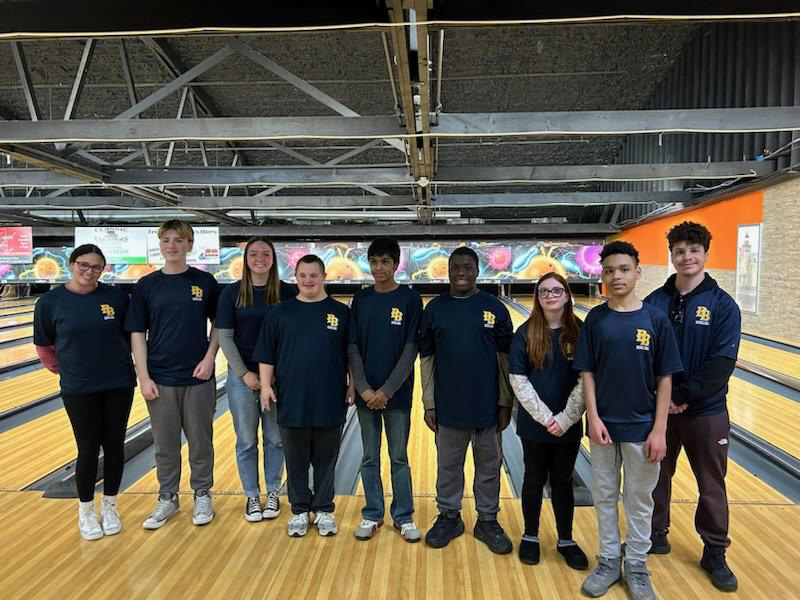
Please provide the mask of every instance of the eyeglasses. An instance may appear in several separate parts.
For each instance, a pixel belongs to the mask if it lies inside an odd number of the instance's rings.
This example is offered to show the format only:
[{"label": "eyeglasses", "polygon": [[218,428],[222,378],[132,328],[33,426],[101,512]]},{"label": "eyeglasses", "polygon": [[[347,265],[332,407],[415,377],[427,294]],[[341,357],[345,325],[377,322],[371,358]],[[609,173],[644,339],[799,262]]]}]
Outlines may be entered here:
[{"label": "eyeglasses", "polygon": [[96,265],[82,261],[75,261],[75,263],[81,271],[91,271],[94,273],[98,274],[102,273],[105,267],[104,265]]},{"label": "eyeglasses", "polygon": [[682,324],[684,317],[684,309],[685,297],[679,294],[674,297],[672,305],[670,312],[670,319],[674,322],[678,324]]},{"label": "eyeglasses", "polygon": [[553,296],[555,298],[560,298],[565,292],[564,288],[560,287],[556,287],[549,289],[543,288],[539,288],[537,292],[539,298],[545,299],[549,296]]}]

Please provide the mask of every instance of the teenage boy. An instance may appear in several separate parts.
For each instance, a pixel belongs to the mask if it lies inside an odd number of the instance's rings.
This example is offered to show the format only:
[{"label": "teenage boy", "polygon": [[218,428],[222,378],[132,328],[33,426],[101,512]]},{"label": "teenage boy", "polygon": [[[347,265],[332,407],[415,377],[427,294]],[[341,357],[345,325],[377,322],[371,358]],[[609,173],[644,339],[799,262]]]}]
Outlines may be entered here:
[{"label": "teenage boy", "polygon": [[738,584],[726,561],[725,550],[730,544],[728,536],[728,507],[725,482],[730,426],[726,403],[728,381],[734,370],[741,332],[741,316],[736,302],[704,271],[712,236],[705,227],[697,223],[683,222],[670,230],[667,237],[672,261],[676,271],[661,288],[650,294],[644,301],[663,310],[669,317],[678,340],[684,371],[674,378],[666,436],[667,444],[666,455],[653,497],[655,503],[651,553],[666,554],[671,550],[667,537],[670,520],[671,481],[682,446],[698,483],[699,499],[695,516],[695,526],[705,545],[700,565],[709,573],[713,584],[723,591],[735,591]]},{"label": "teenage boy", "polygon": [[[334,476],[347,405],[353,403],[354,389],[348,385],[347,344],[350,311],[347,306],[328,296],[324,287],[325,274],[324,263],[316,255],[306,255],[297,262],[295,273],[299,292],[295,298],[287,300],[273,308],[264,320],[253,356],[259,364],[262,407],[270,411],[270,402],[277,403],[277,421],[280,428],[286,462],[289,499],[293,515],[288,522],[288,536],[301,537],[308,532],[309,512],[316,512],[315,524],[321,536],[335,535],[338,531],[334,515]],[[313,466],[313,493],[309,488],[309,466]]]},{"label": "teenage boy", "polygon": [[508,353],[513,333],[509,312],[497,298],[478,289],[476,285],[479,268],[478,255],[469,247],[458,247],[449,257],[450,289],[431,301],[424,310],[420,335],[420,350],[425,422],[436,435],[437,457],[437,505],[440,513],[435,524],[426,534],[425,541],[429,547],[441,548],[464,532],[464,523],[460,515],[464,486],[464,463],[467,449],[471,441],[475,466],[474,493],[478,517],[473,534],[495,553],[504,554],[512,552],[512,543],[498,522],[500,479],[502,456],[500,434],[509,424],[513,397],[508,381]]},{"label": "teenage boy", "polygon": [[[637,251],[630,243],[616,241],[605,245],[600,255],[602,268],[601,278],[608,295],[608,302],[591,309],[583,325],[573,366],[582,373],[591,451],[592,477],[592,493],[597,516],[600,547],[597,567],[584,581],[581,590],[591,597],[603,596],[622,575],[634,600],[654,600],[655,596],[646,565],[653,506],[652,493],[658,479],[659,463],[664,457],[666,424],[671,392],[671,374],[682,369],[673,331],[665,314],[659,309],[644,303],[635,296],[635,285],[641,274]],[[618,513],[620,471],[624,464],[623,502],[627,524],[627,532],[623,576]]]},{"label": "teenage boy", "polygon": [[[125,327],[131,334],[132,349],[141,392],[147,403],[155,445],[156,470],[159,486],[158,502],[154,511],[142,524],[145,529],[159,529],[179,508],[178,492],[181,472],[181,431],[188,441],[191,474],[190,484],[194,492],[193,524],[200,525],[210,523],[214,516],[210,492],[213,482],[214,449],[213,444],[213,416],[216,404],[215,357],[218,349],[217,332],[213,326],[219,287],[211,274],[187,265],[186,258],[193,245],[193,228],[182,220],[169,220],[158,228],[159,246],[165,261],[163,268],[140,279],[134,287],[129,311],[126,316]],[[209,320],[213,327],[208,335]]]},{"label": "teenage boy", "polygon": [[355,292],[351,307],[348,353],[357,395],[356,403],[362,438],[363,452],[361,468],[366,504],[362,511],[362,520],[355,531],[355,537],[361,540],[371,539],[383,524],[385,508],[383,487],[380,470],[382,428],[385,427],[391,468],[392,496],[390,511],[394,527],[407,542],[419,542],[421,535],[413,520],[413,500],[411,476],[407,455],[414,376],[413,372],[417,351],[419,324],[422,313],[422,300],[418,293],[396,282],[394,276],[400,261],[400,247],[395,239],[379,238],[370,243],[367,254],[374,285]]}]

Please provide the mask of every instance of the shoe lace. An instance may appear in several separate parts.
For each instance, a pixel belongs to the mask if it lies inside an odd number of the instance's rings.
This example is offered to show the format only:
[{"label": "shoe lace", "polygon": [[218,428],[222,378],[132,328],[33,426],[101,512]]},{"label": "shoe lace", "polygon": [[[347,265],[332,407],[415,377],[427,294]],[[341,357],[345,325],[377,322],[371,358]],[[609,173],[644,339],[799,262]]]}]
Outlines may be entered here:
[{"label": "shoe lace", "polygon": [[103,506],[104,514],[107,520],[119,520],[119,515],[116,504],[104,503]]},{"label": "shoe lace", "polygon": [[598,562],[597,566],[595,570],[596,575],[600,577],[604,577],[613,570],[611,565],[607,561],[601,557],[598,557]]},{"label": "shoe lace", "polygon": [[261,508],[259,500],[257,497],[249,497],[247,503],[247,512],[250,513],[260,512]]},{"label": "shoe lace", "polygon": [[629,584],[639,587],[647,587],[650,573],[645,566],[635,566],[629,568],[628,579]]},{"label": "shoe lace", "polygon": [[270,492],[267,497],[266,508],[273,511],[277,510],[279,506],[279,501],[277,493],[273,492]]},{"label": "shoe lace", "polygon": [[151,515],[153,517],[157,520],[161,520],[170,510],[173,503],[171,498],[167,499],[160,496],[155,509]]},{"label": "shoe lace", "polygon": [[90,510],[92,511],[87,512],[82,515],[86,525],[90,528],[96,528],[100,526],[97,516],[94,510]]},{"label": "shoe lace", "polygon": [[373,527],[377,525],[377,523],[378,522],[367,519],[362,519],[361,523],[360,523],[359,527],[364,528],[369,528]]},{"label": "shoe lace", "polygon": [[317,516],[315,521],[317,525],[322,526],[331,526],[335,524],[334,518],[332,514],[327,512],[318,512]]},{"label": "shoe lace", "polygon": [[307,518],[305,512],[300,514],[295,514],[290,518],[289,523],[291,525],[301,525],[306,523]]},{"label": "shoe lace", "polygon": [[401,533],[404,534],[408,532],[408,531],[412,531],[417,529],[416,525],[412,522],[408,522],[401,525]]},{"label": "shoe lace", "polygon": [[712,551],[709,555],[709,561],[712,567],[712,571],[723,570],[729,570],[726,562],[724,553],[720,551]]},{"label": "shoe lace", "polygon": [[207,494],[199,494],[195,496],[195,509],[199,512],[206,512],[210,511],[211,507],[211,496]]}]

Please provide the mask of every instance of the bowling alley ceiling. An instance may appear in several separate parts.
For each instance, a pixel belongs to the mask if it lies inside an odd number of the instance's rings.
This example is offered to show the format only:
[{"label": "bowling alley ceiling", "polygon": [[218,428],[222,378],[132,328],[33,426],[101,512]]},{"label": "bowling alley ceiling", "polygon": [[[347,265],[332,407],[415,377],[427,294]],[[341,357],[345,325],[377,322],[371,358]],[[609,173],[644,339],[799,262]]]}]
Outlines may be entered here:
[{"label": "bowling alley ceiling", "polygon": [[625,3],[565,14],[526,12],[513,3],[453,2],[352,2],[348,12],[311,11],[313,3],[295,2],[295,11],[255,12],[248,21],[234,10],[216,21],[201,11],[191,19],[174,10],[151,20],[97,12],[83,21],[57,8],[36,21],[34,8],[55,5],[47,1],[0,2],[0,221],[52,228],[82,224],[156,223],[168,215],[232,227],[303,226],[307,236],[324,235],[327,227],[355,237],[366,228],[436,226],[436,231],[506,231],[523,236],[527,226],[556,235],[601,235],[631,222],[793,175],[800,164],[800,45],[800,20],[781,3],[710,3],[701,19],[687,6],[680,19],[664,13],[633,17]]}]

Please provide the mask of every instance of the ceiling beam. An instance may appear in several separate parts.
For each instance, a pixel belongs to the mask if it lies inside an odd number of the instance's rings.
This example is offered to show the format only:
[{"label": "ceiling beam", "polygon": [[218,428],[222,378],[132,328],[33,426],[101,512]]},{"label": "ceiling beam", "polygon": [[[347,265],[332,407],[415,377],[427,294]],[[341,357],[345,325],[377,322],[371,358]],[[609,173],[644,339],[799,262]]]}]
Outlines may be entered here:
[{"label": "ceiling beam", "polygon": [[412,134],[399,128],[393,116],[332,117],[236,117],[192,119],[132,119],[139,111],[126,111],[127,117],[110,120],[33,121],[7,121],[0,125],[0,143],[125,142],[184,140],[220,141],[283,139],[359,139],[443,137],[458,137],[568,135],[616,135],[646,133],[680,133],[693,132],[726,133],[789,131],[797,129],[800,122],[800,106],[671,110],[609,111],[535,113],[503,113],[441,114],[437,125],[429,133],[419,132]]},{"label": "ceiling beam", "polygon": [[[498,167],[441,167],[433,183],[441,185],[491,185],[552,184],[603,181],[710,180],[741,178],[753,178],[771,173],[774,169],[774,161],[744,161],[740,162],[660,164],[636,164]],[[108,185],[141,186],[199,186],[218,185],[243,186],[250,185],[296,187],[357,187],[365,184],[372,185],[406,186],[416,183],[404,167],[284,167],[221,167],[139,168],[108,170],[103,175],[101,183]],[[49,170],[29,169],[0,169],[0,186],[23,187],[51,187],[75,185],[74,176],[64,176]],[[96,181],[84,185],[97,185]]]},{"label": "ceiling beam", "polygon": [[[350,238],[367,239],[388,235],[399,238],[442,238],[447,237],[464,239],[515,236],[529,239],[533,237],[573,237],[594,238],[594,242],[610,234],[616,233],[619,229],[609,224],[599,223],[526,223],[520,224],[444,225],[329,225],[309,226],[283,225],[234,227],[220,226],[220,237],[244,240],[255,235],[262,235],[277,239],[294,239]],[[33,238],[65,237],[65,229],[53,227],[33,227]]]},{"label": "ceiling beam", "polygon": [[[557,193],[440,194],[433,197],[431,204],[433,208],[526,208],[552,206],[568,206],[581,207],[595,205],[635,204],[692,202],[693,194],[686,192],[568,192]],[[415,198],[410,195],[400,195],[380,197],[361,195],[357,196],[232,196],[224,197],[180,196],[180,209],[199,209],[228,210],[241,209],[287,209],[320,208],[333,209],[415,207]],[[153,205],[139,198],[117,196],[70,196],[61,198],[56,203],[45,197],[7,197],[0,199],[0,207],[4,210],[41,209],[154,209]]]}]

